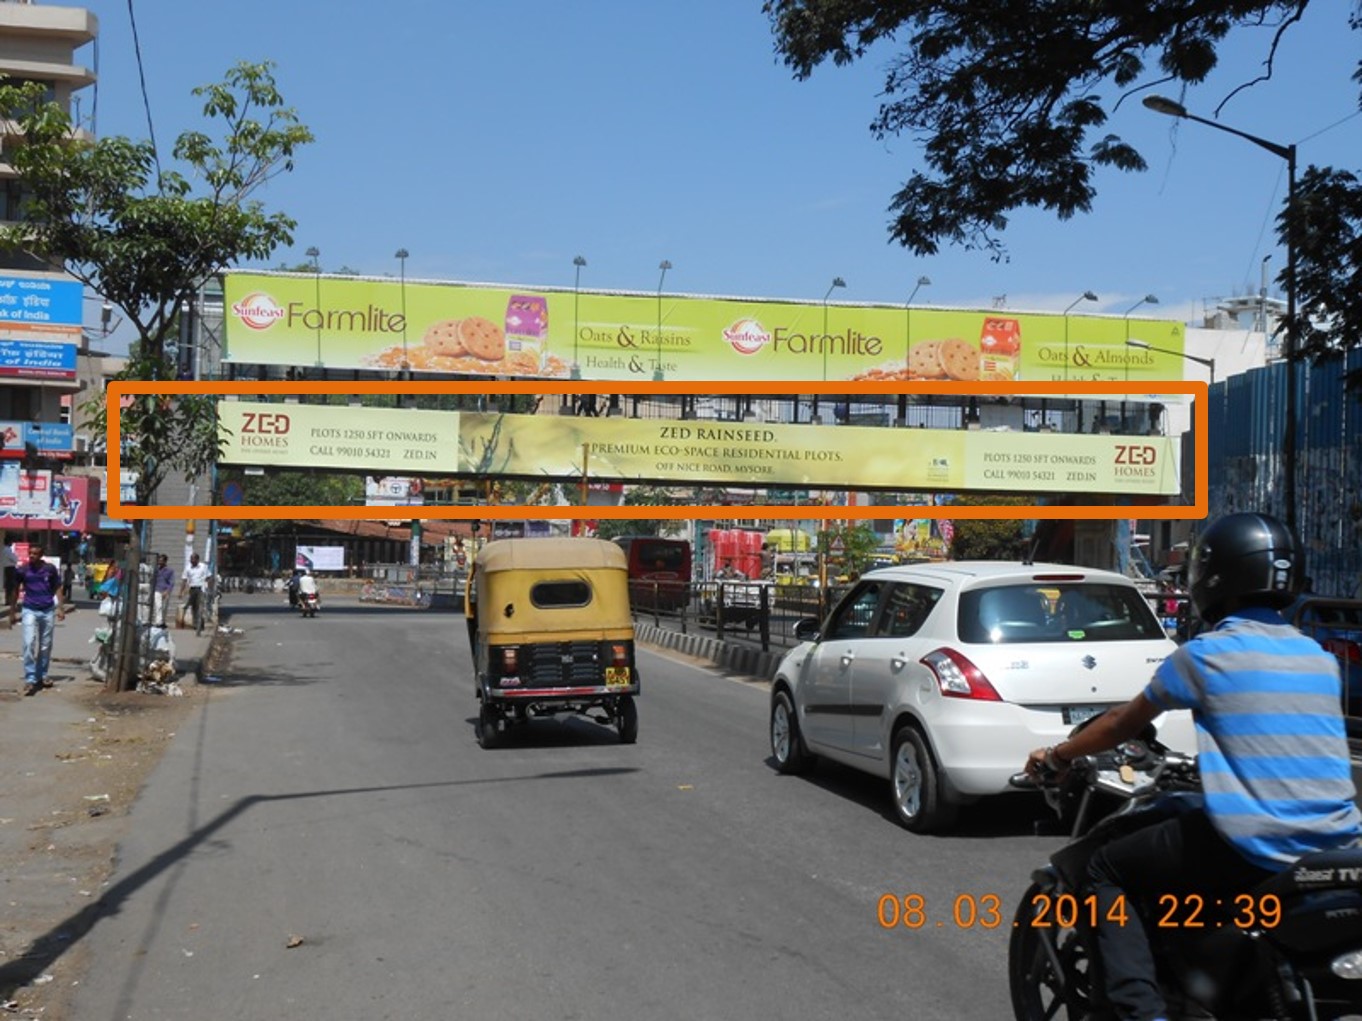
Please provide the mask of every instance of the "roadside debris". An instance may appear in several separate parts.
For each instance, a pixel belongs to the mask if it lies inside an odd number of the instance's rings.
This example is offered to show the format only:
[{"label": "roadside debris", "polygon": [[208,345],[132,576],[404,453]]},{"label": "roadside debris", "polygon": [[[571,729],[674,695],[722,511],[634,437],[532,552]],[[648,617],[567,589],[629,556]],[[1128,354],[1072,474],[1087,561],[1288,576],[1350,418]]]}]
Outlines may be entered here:
[{"label": "roadside debris", "polygon": [[286,947],[291,949],[300,946],[305,942],[304,937],[294,934],[288,936],[286,943]]}]

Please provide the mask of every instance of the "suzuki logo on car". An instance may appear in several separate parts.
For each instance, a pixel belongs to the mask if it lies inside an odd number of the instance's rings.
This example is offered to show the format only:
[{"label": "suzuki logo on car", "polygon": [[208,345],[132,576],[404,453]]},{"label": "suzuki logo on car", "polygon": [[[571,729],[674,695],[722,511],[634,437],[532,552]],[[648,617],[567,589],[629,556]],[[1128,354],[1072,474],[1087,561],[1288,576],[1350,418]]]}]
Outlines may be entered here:
[{"label": "suzuki logo on car", "polygon": [[1097,662],[1092,655],[1085,655],[1081,661],[1081,664],[1086,668],[1090,670],[1095,669]]}]

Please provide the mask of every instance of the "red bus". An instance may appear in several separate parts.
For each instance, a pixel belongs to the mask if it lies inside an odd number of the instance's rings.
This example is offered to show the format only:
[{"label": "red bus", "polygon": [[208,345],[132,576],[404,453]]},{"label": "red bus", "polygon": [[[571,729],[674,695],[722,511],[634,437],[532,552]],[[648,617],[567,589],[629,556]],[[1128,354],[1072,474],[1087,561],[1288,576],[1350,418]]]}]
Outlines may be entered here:
[{"label": "red bus", "polygon": [[619,536],[613,540],[625,553],[628,565],[631,601],[636,609],[676,611],[689,603],[692,574],[692,552],[690,544],[685,540],[648,536]]}]

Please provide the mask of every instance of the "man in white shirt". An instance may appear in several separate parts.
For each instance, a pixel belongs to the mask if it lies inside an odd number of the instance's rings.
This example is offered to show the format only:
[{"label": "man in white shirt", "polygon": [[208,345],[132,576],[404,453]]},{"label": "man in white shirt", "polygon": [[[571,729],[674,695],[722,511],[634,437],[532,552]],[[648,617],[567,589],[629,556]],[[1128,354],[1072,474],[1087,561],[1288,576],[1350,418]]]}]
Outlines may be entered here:
[{"label": "man in white shirt", "polygon": [[194,552],[182,575],[180,590],[180,597],[184,598],[188,590],[188,606],[193,620],[196,633],[201,634],[203,624],[204,594],[208,576],[208,567],[202,563],[198,554]]}]

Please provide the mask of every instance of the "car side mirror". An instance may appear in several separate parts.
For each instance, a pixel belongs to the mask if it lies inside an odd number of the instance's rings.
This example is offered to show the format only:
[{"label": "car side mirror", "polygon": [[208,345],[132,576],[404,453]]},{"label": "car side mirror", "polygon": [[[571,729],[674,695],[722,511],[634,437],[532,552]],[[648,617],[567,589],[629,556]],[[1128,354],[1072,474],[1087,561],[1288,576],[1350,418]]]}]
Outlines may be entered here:
[{"label": "car side mirror", "polygon": [[794,626],[794,637],[801,642],[815,642],[819,640],[821,621],[817,618],[802,618]]}]

